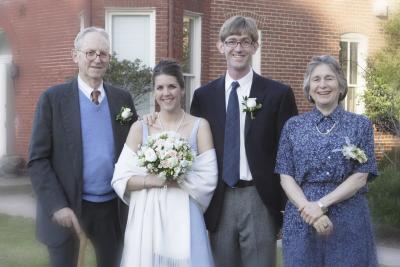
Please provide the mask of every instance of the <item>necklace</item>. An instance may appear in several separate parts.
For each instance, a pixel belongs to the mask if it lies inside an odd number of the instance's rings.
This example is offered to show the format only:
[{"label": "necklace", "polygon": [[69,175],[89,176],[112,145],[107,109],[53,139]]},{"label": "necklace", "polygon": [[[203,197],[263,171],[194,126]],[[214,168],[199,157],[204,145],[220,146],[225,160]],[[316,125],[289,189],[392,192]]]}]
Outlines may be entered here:
[{"label": "necklace", "polygon": [[[185,117],[185,113],[186,114],[183,110],[183,114],[174,132],[178,132],[178,131],[180,128]],[[166,131],[166,129],[163,124],[162,122],[161,115],[161,113],[158,117],[159,122],[160,126],[160,128],[163,130],[161,131]]]},{"label": "necklace", "polygon": [[318,127],[318,125],[316,125],[316,128],[318,132],[319,133],[323,135],[328,135],[335,127],[337,123],[338,122],[335,122],[332,127],[325,132],[321,132]]}]

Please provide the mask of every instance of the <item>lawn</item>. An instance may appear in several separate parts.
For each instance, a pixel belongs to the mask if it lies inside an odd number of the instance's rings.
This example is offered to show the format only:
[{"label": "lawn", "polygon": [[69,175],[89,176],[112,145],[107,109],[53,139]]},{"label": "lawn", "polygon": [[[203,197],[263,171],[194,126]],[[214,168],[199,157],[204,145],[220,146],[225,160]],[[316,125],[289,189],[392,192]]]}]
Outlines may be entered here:
[{"label": "lawn", "polygon": [[[35,239],[34,220],[20,217],[17,217],[0,214],[0,267],[41,267],[48,266],[48,255],[45,247]],[[95,267],[95,261],[92,247],[88,246],[87,252],[85,256],[85,267]],[[281,253],[281,249],[278,247],[277,256],[277,267],[282,267]]]},{"label": "lawn", "polygon": [[[0,214],[0,267],[41,267],[48,266],[48,255],[45,247],[35,239],[34,220],[20,217],[16,217]],[[85,257],[85,261],[87,262],[86,267],[95,267],[95,262],[92,250],[90,246]]]}]

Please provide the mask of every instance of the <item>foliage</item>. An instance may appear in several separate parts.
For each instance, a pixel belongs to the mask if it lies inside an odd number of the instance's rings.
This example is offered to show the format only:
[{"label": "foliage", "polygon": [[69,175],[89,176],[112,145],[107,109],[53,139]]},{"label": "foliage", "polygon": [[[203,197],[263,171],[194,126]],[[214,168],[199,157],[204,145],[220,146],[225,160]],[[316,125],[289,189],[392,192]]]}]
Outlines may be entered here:
[{"label": "foliage", "polygon": [[372,216],[375,223],[379,225],[383,225],[388,226],[395,228],[400,229],[400,193],[400,168],[396,167],[388,166],[381,171],[379,176],[370,184],[368,196],[369,201],[371,209]]},{"label": "foliage", "polygon": [[368,59],[368,63],[366,71],[367,90],[365,91],[364,98],[366,113],[379,130],[397,135],[400,135],[400,11],[391,17],[384,26],[386,46]]},{"label": "foliage", "polygon": [[386,152],[386,150],[383,154],[383,158],[379,161],[379,169],[384,169],[390,167],[395,168],[397,167],[400,171],[400,146],[396,146],[398,147],[393,147],[390,151]]},{"label": "foliage", "polygon": [[140,105],[144,100],[145,95],[152,90],[151,83],[152,72],[151,68],[144,66],[138,58],[134,61],[125,60],[119,61],[114,53],[111,59],[109,67],[105,75],[104,80],[112,85],[126,90],[130,92],[133,98],[135,105],[136,106]]}]

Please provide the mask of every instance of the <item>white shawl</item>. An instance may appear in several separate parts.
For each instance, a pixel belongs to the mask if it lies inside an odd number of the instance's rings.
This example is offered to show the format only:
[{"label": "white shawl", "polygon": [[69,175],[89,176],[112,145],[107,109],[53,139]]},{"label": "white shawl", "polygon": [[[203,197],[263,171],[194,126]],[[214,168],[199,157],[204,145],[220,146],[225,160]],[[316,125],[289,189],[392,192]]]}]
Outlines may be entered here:
[{"label": "white shawl", "polygon": [[148,173],[145,168],[137,165],[137,154],[125,144],[115,168],[114,174],[111,184],[118,195],[129,207],[129,212],[125,235],[124,252],[121,267],[139,267],[158,266],[179,267],[190,266],[190,222],[189,195],[199,204],[204,212],[211,200],[217,181],[217,164],[215,150],[211,149],[197,156],[179,188],[171,187],[167,189],[159,188],[147,189],[130,192],[125,192],[128,179],[134,175],[144,176]]}]

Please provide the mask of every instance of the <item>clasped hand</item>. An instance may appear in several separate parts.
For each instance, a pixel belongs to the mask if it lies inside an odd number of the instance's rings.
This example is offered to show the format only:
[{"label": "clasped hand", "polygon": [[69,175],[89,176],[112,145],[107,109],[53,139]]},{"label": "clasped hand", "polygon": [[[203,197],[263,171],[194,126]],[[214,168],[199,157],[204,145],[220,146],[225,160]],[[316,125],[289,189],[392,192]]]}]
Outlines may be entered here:
[{"label": "clasped hand", "polygon": [[331,233],[333,229],[333,225],[331,221],[328,216],[324,214],[321,208],[317,203],[318,202],[307,202],[307,204],[300,208],[299,209],[300,214],[302,218],[306,223],[311,225],[315,228],[318,233],[324,235],[328,235]]},{"label": "clasped hand", "polygon": [[301,216],[306,223],[311,225],[319,218],[323,215],[323,212],[321,208],[317,203],[318,202],[307,202],[304,206],[299,208],[298,211],[299,211]]}]

